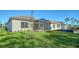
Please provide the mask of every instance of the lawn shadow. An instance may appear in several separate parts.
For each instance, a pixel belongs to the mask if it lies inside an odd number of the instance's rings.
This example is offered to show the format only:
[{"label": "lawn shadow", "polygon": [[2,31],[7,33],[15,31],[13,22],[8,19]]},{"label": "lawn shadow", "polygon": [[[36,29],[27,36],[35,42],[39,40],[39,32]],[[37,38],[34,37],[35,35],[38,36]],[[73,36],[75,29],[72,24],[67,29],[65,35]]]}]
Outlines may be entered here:
[{"label": "lawn shadow", "polygon": [[49,35],[45,35],[45,39],[46,38],[54,42],[51,44],[53,44],[57,47],[61,47],[59,48],[65,47],[63,48],[67,47],[65,48],[70,47],[78,47],[77,41],[79,40],[77,37],[77,39],[67,35],[61,35],[61,33],[59,34],[60,33],[56,34],[58,33],[54,34],[52,31]]}]

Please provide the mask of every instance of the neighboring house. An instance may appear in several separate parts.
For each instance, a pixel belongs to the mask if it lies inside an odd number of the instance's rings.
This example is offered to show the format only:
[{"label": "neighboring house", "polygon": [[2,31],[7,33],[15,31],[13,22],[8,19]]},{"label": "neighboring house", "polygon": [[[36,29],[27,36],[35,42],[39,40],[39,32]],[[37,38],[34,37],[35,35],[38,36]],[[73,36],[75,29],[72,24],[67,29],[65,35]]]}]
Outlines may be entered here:
[{"label": "neighboring house", "polygon": [[8,31],[13,32],[20,31],[33,30],[33,21],[36,20],[32,17],[28,16],[18,16],[16,17],[10,17],[9,22],[8,20],[7,27]]},{"label": "neighboring house", "polygon": [[72,27],[73,33],[79,33],[79,27]]},{"label": "neighboring house", "polygon": [[12,32],[23,31],[42,31],[55,30],[64,30],[64,25],[66,25],[62,22],[51,21],[41,18],[43,19],[38,19],[38,20],[32,17],[28,16],[18,16],[16,17],[10,17],[8,23],[7,22],[7,27],[8,31]]},{"label": "neighboring house", "polygon": [[72,27],[68,25],[64,25],[64,29],[67,30],[72,30]]},{"label": "neighboring house", "polygon": [[65,24],[62,22],[50,21],[50,30],[64,30],[64,28]]}]

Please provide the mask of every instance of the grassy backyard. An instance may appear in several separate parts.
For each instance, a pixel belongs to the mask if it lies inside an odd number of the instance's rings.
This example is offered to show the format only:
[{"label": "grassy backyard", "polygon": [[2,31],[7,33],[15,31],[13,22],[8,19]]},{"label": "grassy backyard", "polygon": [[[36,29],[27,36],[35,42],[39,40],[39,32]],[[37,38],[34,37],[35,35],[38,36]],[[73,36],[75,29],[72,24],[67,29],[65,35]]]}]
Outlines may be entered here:
[{"label": "grassy backyard", "polygon": [[40,47],[45,48],[72,48],[76,47],[74,48],[79,47],[79,34],[70,33],[58,31],[46,32],[31,32],[33,33],[29,32],[8,32],[2,29],[0,29],[0,48],[42,48]]}]

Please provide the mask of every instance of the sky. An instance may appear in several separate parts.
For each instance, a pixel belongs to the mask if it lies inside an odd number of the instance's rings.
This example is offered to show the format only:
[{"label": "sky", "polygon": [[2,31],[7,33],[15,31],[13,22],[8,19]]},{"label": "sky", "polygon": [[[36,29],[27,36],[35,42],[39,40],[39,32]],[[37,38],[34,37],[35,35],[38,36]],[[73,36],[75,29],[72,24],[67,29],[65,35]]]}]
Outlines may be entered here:
[{"label": "sky", "polygon": [[[79,19],[79,10],[34,10],[33,13],[34,11],[33,16],[37,19],[44,18],[49,20],[60,21],[64,22],[64,20],[66,17]],[[9,17],[16,16],[30,16],[32,11],[33,10],[0,10],[0,23],[3,23],[8,22],[9,18]]]}]

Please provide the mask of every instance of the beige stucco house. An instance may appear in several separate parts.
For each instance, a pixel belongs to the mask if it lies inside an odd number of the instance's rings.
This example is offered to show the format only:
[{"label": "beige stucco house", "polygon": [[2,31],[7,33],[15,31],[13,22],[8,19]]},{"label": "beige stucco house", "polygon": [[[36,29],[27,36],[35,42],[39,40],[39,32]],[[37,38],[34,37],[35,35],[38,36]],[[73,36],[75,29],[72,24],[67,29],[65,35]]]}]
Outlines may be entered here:
[{"label": "beige stucco house", "polygon": [[38,20],[32,17],[28,16],[17,16],[15,17],[10,17],[8,23],[7,22],[7,27],[8,31],[12,32],[23,31],[41,31],[50,30],[48,29],[49,25],[48,21],[40,20],[41,19]]},{"label": "beige stucco house", "polygon": [[8,31],[13,32],[20,31],[33,30],[33,21],[36,20],[32,17],[28,16],[18,16],[16,17],[10,17],[8,23],[7,22],[7,27]]},{"label": "beige stucco house", "polygon": [[38,20],[30,16],[17,16],[15,17],[10,17],[8,23],[7,22],[7,27],[8,31],[12,32],[23,31],[43,31],[56,30],[63,30],[64,28],[64,23],[62,22],[51,21],[44,19],[38,19]]}]

